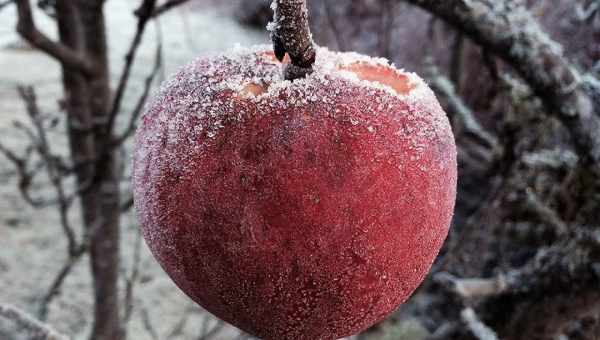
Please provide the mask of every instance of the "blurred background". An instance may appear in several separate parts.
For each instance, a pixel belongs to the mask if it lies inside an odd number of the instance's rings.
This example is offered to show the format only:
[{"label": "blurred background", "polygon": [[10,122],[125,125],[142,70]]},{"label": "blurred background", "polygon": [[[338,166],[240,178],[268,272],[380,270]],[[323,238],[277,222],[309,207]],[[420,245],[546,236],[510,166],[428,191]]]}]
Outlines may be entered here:
[{"label": "blurred background", "polygon": [[[600,338],[600,0],[308,0],[314,41],[333,50],[352,51],[388,58],[399,67],[419,73],[429,82],[449,115],[459,149],[459,188],[456,211],[450,235],[430,275],[413,297],[390,318],[355,338],[392,340],[443,339],[572,339],[591,340]],[[139,236],[132,206],[129,163],[133,132],[146,100],[178,67],[203,54],[225,50],[237,44],[270,43],[265,27],[272,16],[269,0],[79,0],[0,0],[0,339],[126,339],[250,339],[247,335],[207,314],[179,291],[158,265]]]}]

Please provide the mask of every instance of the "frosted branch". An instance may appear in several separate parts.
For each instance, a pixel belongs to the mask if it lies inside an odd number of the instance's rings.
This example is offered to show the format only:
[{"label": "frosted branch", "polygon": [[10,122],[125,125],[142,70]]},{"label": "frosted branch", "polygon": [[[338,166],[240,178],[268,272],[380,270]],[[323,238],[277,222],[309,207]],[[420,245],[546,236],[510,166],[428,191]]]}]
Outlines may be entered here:
[{"label": "frosted branch", "polygon": [[11,305],[4,304],[0,304],[0,316],[14,322],[21,327],[36,339],[45,340],[67,340],[70,338],[65,335],[61,334],[56,331],[49,325],[43,323],[37,320],[27,313]]}]

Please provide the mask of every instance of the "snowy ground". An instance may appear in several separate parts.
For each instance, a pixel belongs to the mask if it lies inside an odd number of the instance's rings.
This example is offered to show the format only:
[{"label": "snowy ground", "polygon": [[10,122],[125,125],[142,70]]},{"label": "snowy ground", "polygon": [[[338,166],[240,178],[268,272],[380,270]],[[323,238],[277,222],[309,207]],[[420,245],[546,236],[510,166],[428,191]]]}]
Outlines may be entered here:
[{"label": "snowy ground", "polygon": [[[65,260],[65,243],[56,211],[52,208],[37,210],[31,208],[22,200],[16,188],[16,180],[10,164],[0,156],[0,303],[10,303],[35,314],[40,298]],[[209,7],[192,10],[175,10],[161,18],[158,23],[150,25],[133,71],[132,84],[126,98],[126,108],[131,107],[141,89],[141,84],[152,65],[158,31],[162,32],[165,55],[165,75],[169,75],[180,65],[202,53],[226,49],[237,43],[245,45],[268,42],[264,32],[254,32],[241,27],[224,11]],[[58,100],[61,96],[60,75],[57,63],[44,55],[28,48],[20,42],[14,31],[15,17],[14,9],[9,7],[0,11],[0,137],[1,142],[16,149],[23,147],[23,137],[12,125],[15,120],[27,122],[23,106],[18,97],[15,88],[18,84],[30,84],[35,86],[42,109],[47,112],[57,112]],[[150,323],[156,330],[158,339],[167,339],[169,333],[183,317],[193,311],[181,334],[175,335],[172,339],[191,339],[197,337],[202,327],[205,314],[180,292],[159,267],[143,244],[140,279],[135,292],[135,311],[129,326],[129,339],[153,339],[144,323]],[[74,339],[85,339],[89,332],[92,302],[87,258],[83,258],[65,282],[61,295],[51,305],[48,322],[60,331],[72,335]],[[119,74],[126,49],[135,29],[135,19],[131,13],[139,1],[109,0],[106,9],[109,32],[111,69],[114,76]],[[129,271],[137,232],[135,219],[130,215],[124,217],[122,247],[123,271]],[[54,37],[53,21],[41,13],[36,13],[35,18],[39,27]],[[56,151],[66,151],[63,130],[51,135]],[[235,330],[226,326],[215,339],[233,339],[239,333]],[[42,183],[38,190],[43,195],[49,194],[49,187]],[[71,214],[76,226],[78,212],[74,209]]]}]

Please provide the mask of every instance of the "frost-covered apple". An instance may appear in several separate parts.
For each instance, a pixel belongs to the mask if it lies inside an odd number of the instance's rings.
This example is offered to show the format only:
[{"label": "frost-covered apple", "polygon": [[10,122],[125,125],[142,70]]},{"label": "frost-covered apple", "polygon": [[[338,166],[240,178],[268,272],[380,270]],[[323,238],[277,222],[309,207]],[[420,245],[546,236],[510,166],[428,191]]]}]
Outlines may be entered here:
[{"label": "frost-covered apple", "polygon": [[220,56],[202,58],[186,66],[169,81],[150,104],[137,133],[134,167],[135,204],[145,239],[160,264],[180,288],[209,312],[253,335],[269,340],[334,339],[354,334],[383,319],[408,298],[427,273],[448,232],[454,204],[456,185],[456,151],[450,126],[433,93],[418,76],[390,67],[386,61],[351,53],[335,53],[319,48],[313,74],[293,82],[282,80],[282,66],[264,46],[250,50],[239,49]]}]

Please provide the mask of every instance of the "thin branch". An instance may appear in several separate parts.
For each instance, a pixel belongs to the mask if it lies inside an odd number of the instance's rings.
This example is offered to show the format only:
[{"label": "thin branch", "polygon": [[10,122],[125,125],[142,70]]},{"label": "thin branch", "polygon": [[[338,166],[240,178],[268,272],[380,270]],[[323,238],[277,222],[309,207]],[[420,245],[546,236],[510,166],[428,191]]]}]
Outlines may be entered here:
[{"label": "thin branch", "polygon": [[67,260],[60,271],[58,272],[46,294],[43,296],[38,312],[38,317],[42,320],[46,320],[48,315],[49,307],[52,301],[60,292],[63,283],[66,278],[71,272],[73,268],[77,263],[84,253],[85,254],[88,248],[83,246],[78,248],[74,254],[70,254]]},{"label": "thin branch", "polygon": [[34,21],[29,0],[15,0],[17,9],[18,20],[16,29],[19,34],[35,47],[56,59],[66,68],[75,71],[80,72],[88,76],[92,75],[96,72],[93,64],[83,55],[59,42],[53,41],[36,28]]},{"label": "thin branch", "polygon": [[535,300],[540,293],[547,297],[566,293],[573,294],[573,289],[596,292],[600,281],[600,269],[597,264],[600,260],[600,234],[580,230],[564,240],[564,244],[560,243],[550,247],[540,248],[535,258],[521,268],[511,270],[491,278],[458,278],[448,273],[442,272],[436,275],[435,280],[447,289],[464,299],[498,296],[521,296],[520,300],[527,298]]},{"label": "thin branch", "polygon": [[157,332],[152,323],[148,310],[143,306],[140,309],[140,313],[144,327],[153,340],[158,340],[160,339]]},{"label": "thin branch", "polygon": [[306,0],[274,0],[272,6],[274,13],[273,21],[268,25],[273,43],[274,52],[277,59],[282,61],[286,53],[290,56],[291,63],[287,65],[284,71],[285,79],[291,80],[301,78],[312,72],[312,67],[316,58],[316,52],[309,25],[308,18],[308,12]]},{"label": "thin branch", "polygon": [[525,201],[524,208],[534,213],[544,222],[551,226],[554,230],[556,235],[559,237],[567,236],[569,231],[569,227],[567,223],[563,221],[557,211],[550,207],[539,198],[536,194],[531,188],[527,188],[525,192]]},{"label": "thin branch", "polygon": [[155,54],[155,60],[153,68],[150,73],[146,78],[144,83],[144,87],[143,91],[138,100],[134,109],[130,116],[130,119],[127,127],[120,137],[116,138],[115,145],[120,145],[132,135],[135,131],[137,127],[137,121],[143,109],[151,89],[152,84],[160,70],[162,66],[162,45],[159,41]]},{"label": "thin branch", "polygon": [[428,69],[430,85],[435,92],[446,102],[449,113],[456,115],[460,121],[466,132],[476,137],[492,149],[496,149],[499,145],[497,138],[485,130],[479,123],[472,112],[467,106],[456,92],[454,86],[450,80],[439,73],[439,71],[434,67],[432,66]]},{"label": "thin branch", "polygon": [[[32,171],[29,168],[29,161],[30,151],[26,151],[25,155],[21,157],[0,142],[0,153],[12,163],[16,170],[18,178],[18,185],[19,191],[24,200],[33,207],[38,208],[46,206],[47,202],[41,199],[35,198],[32,195],[30,191],[33,180],[39,169],[37,168]],[[28,146],[27,150],[32,150],[32,148]]]},{"label": "thin branch", "polygon": [[458,278],[446,272],[439,272],[434,277],[435,282],[443,286],[450,291],[465,299],[468,299],[498,295],[506,291],[508,285],[507,284],[506,279],[502,274],[495,278],[484,279],[476,278],[463,278],[465,279]]},{"label": "thin branch", "polygon": [[480,340],[498,340],[497,334],[490,328],[481,321],[472,308],[468,307],[461,311],[461,319],[467,327],[476,338]]},{"label": "thin branch", "polygon": [[138,280],[140,270],[141,254],[142,237],[140,232],[136,233],[136,237],[132,262],[132,267],[130,275],[126,278],[125,294],[124,303],[125,309],[122,322],[122,338],[126,340],[127,326],[133,313],[134,305],[133,301],[134,297],[134,291],[135,285]]},{"label": "thin branch", "polygon": [[185,308],[185,309],[180,319],[179,320],[171,329],[167,334],[166,339],[170,340],[183,334],[183,331],[189,320],[191,315],[195,308],[195,305],[190,305]]},{"label": "thin branch", "polygon": [[13,321],[30,334],[30,339],[47,340],[69,340],[68,336],[59,333],[50,326],[37,320],[27,313],[11,305],[4,304],[0,304],[0,316],[6,319]]},{"label": "thin branch", "polygon": [[[217,324],[211,328],[203,330],[197,340],[209,340],[211,339],[221,331],[225,325],[225,323],[221,320],[217,320]],[[209,314],[205,315],[205,320],[210,319],[213,317]]]},{"label": "thin branch", "polygon": [[[86,234],[80,244],[76,239],[75,232],[70,222],[68,213],[75,196],[71,196],[67,195],[63,182],[64,168],[64,162],[57,156],[53,154],[51,149],[43,119],[37,103],[37,98],[33,87],[27,86],[19,86],[18,91],[19,95],[25,104],[27,113],[35,130],[25,129],[30,139],[32,139],[33,147],[39,155],[46,170],[47,175],[56,193],[56,203],[58,208],[62,230],[68,242],[68,257],[65,263],[52,282],[51,286],[43,297],[38,312],[39,317],[43,320],[47,319],[48,308],[53,299],[60,293],[60,289],[64,281],[75,265],[88,248],[88,239]],[[26,163],[21,162],[19,165],[17,161],[18,170],[21,175],[20,189],[28,198],[27,191],[28,184],[23,181],[30,181],[33,177],[25,175],[31,173],[24,169]],[[45,203],[53,202],[49,201]]]},{"label": "thin branch", "polygon": [[168,0],[163,4],[159,6],[156,7],[152,14],[152,18],[155,18],[161,15],[178,6],[188,2],[190,0]]},{"label": "thin branch", "polygon": [[106,127],[107,132],[111,131],[120,109],[123,97],[130,77],[131,69],[135,60],[136,55],[147,25],[148,21],[152,18],[152,14],[156,6],[156,0],[142,0],[140,7],[134,12],[138,16],[138,20],[136,32],[128,50],[125,56],[125,63],[118,84],[114,99]]},{"label": "thin branch", "polygon": [[121,205],[121,210],[122,212],[126,212],[130,210],[133,207],[134,203],[133,199],[133,195],[130,195]]},{"label": "thin branch", "polygon": [[63,185],[62,178],[57,165],[57,158],[52,154],[44,126],[43,127],[42,118],[37,103],[35,92],[32,87],[19,86],[18,91],[20,96],[26,105],[27,112],[36,130],[38,143],[36,147],[46,166],[48,176],[56,192],[62,228],[65,235],[68,241],[69,254],[74,254],[77,250],[77,243],[74,231],[69,221],[68,215],[68,211],[70,207],[70,201],[67,197]]}]

